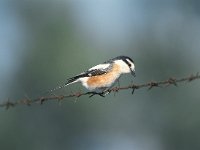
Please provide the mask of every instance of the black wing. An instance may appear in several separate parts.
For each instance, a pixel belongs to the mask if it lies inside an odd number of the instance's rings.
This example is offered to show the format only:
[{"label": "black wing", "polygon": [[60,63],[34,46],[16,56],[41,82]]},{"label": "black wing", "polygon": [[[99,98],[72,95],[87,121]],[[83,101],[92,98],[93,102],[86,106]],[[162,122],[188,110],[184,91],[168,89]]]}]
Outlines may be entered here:
[{"label": "black wing", "polygon": [[64,85],[59,86],[49,91],[51,92],[64,87],[70,84],[71,83],[75,82],[80,78],[87,77],[96,76],[100,75],[105,74],[109,71],[108,70],[112,68],[112,64],[110,65],[106,68],[102,69],[94,69],[86,71],[80,74],[68,79],[64,84]]},{"label": "black wing", "polygon": [[112,68],[113,64],[111,62],[110,65],[106,68],[96,68],[98,69],[95,68],[90,70],[90,69],[76,76],[69,79],[68,80],[68,81],[72,81],[72,82],[80,78],[85,77],[97,76],[100,75],[105,74]]},{"label": "black wing", "polygon": [[80,78],[87,77],[96,76],[104,74],[108,73],[107,72],[107,70],[103,69],[105,70],[95,69],[94,70],[90,70],[82,73],[78,75],[68,79],[66,83],[65,82],[66,85],[75,81]]}]

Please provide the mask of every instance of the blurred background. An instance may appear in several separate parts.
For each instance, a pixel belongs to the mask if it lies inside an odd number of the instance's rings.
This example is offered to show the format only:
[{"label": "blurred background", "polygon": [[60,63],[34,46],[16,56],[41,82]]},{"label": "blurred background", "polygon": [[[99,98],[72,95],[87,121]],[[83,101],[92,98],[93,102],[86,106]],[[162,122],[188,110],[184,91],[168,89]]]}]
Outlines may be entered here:
[{"label": "blurred background", "polygon": [[[108,59],[121,55],[129,56],[134,59],[136,66],[136,78],[125,74],[120,80],[121,87],[132,83],[142,83],[163,80],[173,77],[183,77],[200,71],[200,1],[196,0],[97,0],[40,0],[19,0],[15,1],[0,0],[0,103],[5,102],[8,98],[13,101],[26,97],[33,98],[41,96],[43,92],[65,82],[66,79]],[[130,90],[121,91],[115,95],[112,93],[104,98],[97,96],[91,98],[85,97],[65,99],[60,104],[55,101],[49,101],[42,105],[35,104],[29,107],[21,105],[7,110],[0,108],[0,150],[52,150],[56,149],[63,150],[69,149],[74,150],[149,150],[200,150],[200,96],[199,92],[200,80],[189,83],[181,83],[176,87],[145,89],[138,90],[132,95]],[[78,84],[71,86],[55,92],[55,94],[69,94],[75,91],[87,91]]]}]

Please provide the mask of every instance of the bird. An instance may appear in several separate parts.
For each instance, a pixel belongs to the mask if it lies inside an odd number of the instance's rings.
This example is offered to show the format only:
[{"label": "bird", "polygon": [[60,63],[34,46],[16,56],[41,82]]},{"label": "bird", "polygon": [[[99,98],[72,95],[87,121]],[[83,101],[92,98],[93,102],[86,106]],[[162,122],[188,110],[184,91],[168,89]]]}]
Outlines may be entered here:
[{"label": "bird", "polygon": [[126,56],[117,56],[117,57],[110,59],[87,70],[66,80],[66,82],[62,85],[58,86],[55,88],[50,90],[50,92],[57,90],[75,83],[79,82],[88,90],[92,93],[95,93],[101,95],[99,96],[104,96],[109,93],[110,88],[117,82],[121,75],[131,73],[135,78],[135,66],[134,62],[130,57]]}]

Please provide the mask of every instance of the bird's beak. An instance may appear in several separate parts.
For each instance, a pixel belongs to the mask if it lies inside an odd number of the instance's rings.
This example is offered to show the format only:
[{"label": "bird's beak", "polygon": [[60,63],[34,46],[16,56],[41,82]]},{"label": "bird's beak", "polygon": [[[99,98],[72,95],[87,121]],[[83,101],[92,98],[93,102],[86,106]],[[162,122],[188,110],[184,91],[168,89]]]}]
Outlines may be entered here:
[{"label": "bird's beak", "polygon": [[134,70],[131,70],[131,74],[135,77],[136,77],[136,75]]}]

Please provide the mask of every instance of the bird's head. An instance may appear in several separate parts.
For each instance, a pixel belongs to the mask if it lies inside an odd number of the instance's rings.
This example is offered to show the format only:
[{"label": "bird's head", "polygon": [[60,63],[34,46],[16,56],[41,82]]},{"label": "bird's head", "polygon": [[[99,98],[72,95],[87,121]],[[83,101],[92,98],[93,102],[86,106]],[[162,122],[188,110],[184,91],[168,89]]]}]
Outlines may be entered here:
[{"label": "bird's head", "polygon": [[121,69],[121,73],[125,73],[123,74],[127,73],[131,73],[134,77],[135,75],[135,67],[134,62],[130,57],[124,56],[119,56],[117,57],[113,59],[112,59],[114,63],[118,64],[119,65]]}]

